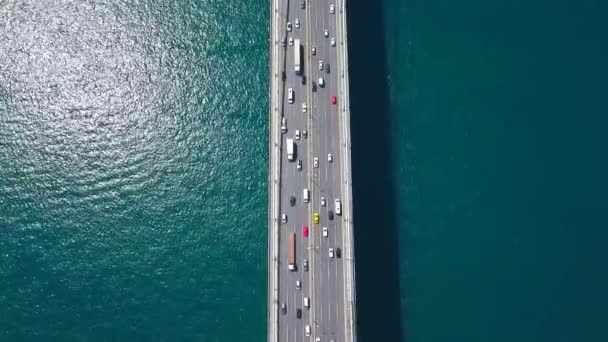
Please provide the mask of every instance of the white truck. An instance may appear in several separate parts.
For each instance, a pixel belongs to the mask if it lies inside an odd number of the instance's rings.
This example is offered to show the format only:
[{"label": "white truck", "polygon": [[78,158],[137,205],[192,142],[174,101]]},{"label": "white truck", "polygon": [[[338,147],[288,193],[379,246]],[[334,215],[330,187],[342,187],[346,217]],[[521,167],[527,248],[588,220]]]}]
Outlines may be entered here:
[{"label": "white truck", "polygon": [[301,50],[300,39],[295,39],[294,42],[294,68],[296,76],[301,74]]},{"label": "white truck", "polygon": [[286,138],[287,146],[287,152],[288,160],[290,161],[294,161],[296,156],[295,155],[295,144],[293,139],[292,138],[288,138],[287,140]]}]

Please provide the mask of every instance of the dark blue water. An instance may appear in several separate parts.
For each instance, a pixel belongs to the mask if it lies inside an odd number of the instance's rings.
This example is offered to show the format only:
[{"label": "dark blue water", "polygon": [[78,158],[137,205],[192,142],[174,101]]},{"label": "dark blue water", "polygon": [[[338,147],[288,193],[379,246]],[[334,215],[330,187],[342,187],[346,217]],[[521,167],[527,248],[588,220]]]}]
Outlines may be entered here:
[{"label": "dark blue water", "polygon": [[359,331],[361,340],[454,341],[607,341],[608,284],[606,247],[608,220],[608,166],[607,149],[608,106],[604,100],[608,78],[606,4],[595,1],[570,2],[562,1],[385,1],[380,4],[352,4],[351,46],[355,52],[364,50],[378,52],[351,59],[354,117],[354,172],[358,246]]}]

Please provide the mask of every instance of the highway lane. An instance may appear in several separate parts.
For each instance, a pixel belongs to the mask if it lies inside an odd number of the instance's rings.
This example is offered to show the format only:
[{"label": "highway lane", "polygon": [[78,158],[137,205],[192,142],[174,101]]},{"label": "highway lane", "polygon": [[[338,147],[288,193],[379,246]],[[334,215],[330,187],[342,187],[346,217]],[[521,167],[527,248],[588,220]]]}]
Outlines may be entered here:
[{"label": "highway lane", "polygon": [[[330,259],[328,255],[329,248],[343,247],[341,217],[336,215],[333,221],[328,220],[328,210],[334,211],[334,198],[341,198],[341,177],[339,129],[337,105],[331,105],[331,95],[338,95],[338,76],[336,47],[330,47],[330,37],[336,37],[336,16],[329,13],[329,2],[317,3],[307,2],[306,10],[300,9],[299,1],[284,1],[281,6],[280,37],[300,38],[302,44],[303,70],[308,82],[302,86],[301,77],[295,75],[293,46],[288,45],[280,50],[280,70],[285,70],[286,78],[283,88],[280,107],[287,121],[288,133],[281,136],[283,143],[281,170],[281,185],[280,212],[288,215],[288,224],[280,224],[279,247],[279,300],[287,305],[287,315],[279,314],[279,341],[314,341],[314,337],[321,337],[321,341],[342,341],[344,337],[344,271],[341,260],[336,258]],[[293,138],[296,129],[309,131],[308,138],[297,141],[297,158],[302,160],[303,170],[297,172],[295,162],[287,161],[286,148],[286,138]],[[298,268],[295,273],[287,270],[288,235],[291,231],[296,234],[296,251]],[[311,91],[312,81],[318,82],[319,75],[325,79],[325,88],[318,87],[316,93]],[[302,188],[311,189],[311,204],[302,203]],[[330,73],[317,69],[319,59],[333,68]],[[295,100],[293,104],[287,103],[287,88],[294,88]],[[303,296],[311,297],[311,311],[306,310],[303,306]],[[319,212],[321,220],[320,224],[313,224],[312,212]],[[309,258],[310,272],[303,272],[303,258]],[[312,337],[304,336],[304,327],[311,324]],[[303,238],[302,226],[309,226],[309,239]],[[329,238],[322,238],[322,226],[328,227]],[[319,158],[319,168],[312,168],[313,156]],[[302,319],[296,319],[296,308],[302,308]],[[286,21],[292,22],[292,32],[286,32]],[[308,104],[307,114],[301,111],[302,101]],[[327,206],[322,208],[319,201],[322,196],[326,198]],[[292,196],[296,197],[296,205],[291,207],[288,200]],[[311,56],[311,46],[317,47],[317,56]],[[327,163],[328,152],[333,154],[333,163]],[[301,280],[302,290],[296,290],[295,282]],[[300,28],[295,28],[295,18],[300,20]],[[329,30],[329,37],[323,37],[324,28]]]},{"label": "highway lane", "polygon": [[[327,226],[329,231],[329,238],[322,238],[320,234],[315,236],[315,292],[319,294],[316,299],[315,310],[315,336],[321,337],[322,341],[337,340],[343,340],[344,334],[341,330],[344,326],[344,290],[343,281],[344,277],[341,259],[330,258],[328,254],[329,248],[343,247],[340,216],[335,215],[333,221],[328,220],[328,210],[334,211],[333,203],[335,198],[340,198],[340,188],[341,182],[339,150],[339,125],[336,105],[331,104],[331,96],[338,95],[337,60],[336,47],[331,47],[330,42],[331,38],[335,37],[336,29],[335,14],[329,14],[329,2],[311,4],[314,15],[313,32],[312,36],[317,50],[317,55],[314,59],[314,75],[316,80],[320,76],[325,79],[325,88],[319,88],[314,100],[317,115],[313,121],[313,132],[316,138],[313,148],[315,156],[319,158],[319,169],[315,170],[315,182],[313,201],[314,209],[321,215],[321,223],[319,227]],[[331,69],[329,74],[318,68],[318,60],[322,60],[324,65],[329,64]],[[320,199],[323,195],[326,199],[327,207],[320,207]],[[327,162],[327,153],[332,153],[334,160],[331,164]],[[329,33],[329,37],[323,36],[326,28]]]},{"label": "highway lane", "polygon": [[[288,223],[283,225],[279,240],[280,257],[282,262],[279,272],[280,283],[279,298],[287,307],[287,315],[279,315],[279,341],[305,341],[311,339],[305,336],[304,327],[310,320],[310,313],[303,307],[304,296],[310,296],[310,283],[307,279],[308,272],[304,272],[303,265],[303,260],[308,257],[308,242],[303,236],[302,227],[309,225],[308,204],[303,203],[302,194],[302,189],[308,188],[308,178],[306,170],[309,164],[306,156],[309,149],[306,139],[303,135],[303,131],[308,129],[308,112],[303,114],[301,105],[306,101],[306,85],[302,84],[301,77],[296,75],[294,69],[294,46],[287,43],[281,54],[281,58],[285,58],[284,69],[286,78],[284,84],[285,91],[281,100],[285,103],[283,114],[287,121],[288,132],[282,136],[284,147],[288,138],[293,138],[297,146],[296,152],[297,158],[301,160],[304,168],[300,171],[296,169],[296,162],[288,162],[285,147],[281,157],[283,161],[281,173],[282,180],[281,199],[281,212],[288,215]],[[299,3],[291,2],[284,2],[280,32],[287,38],[300,39],[303,45],[307,45],[305,28],[307,24],[304,11],[299,8]],[[296,255],[297,271],[291,272],[287,269],[288,251],[288,235],[292,232],[296,234]],[[288,103],[286,96],[288,88],[292,88],[294,92],[294,104]],[[291,195],[297,199],[294,207],[290,206],[289,202]],[[300,130],[301,140],[296,140],[294,135],[296,130]],[[292,28],[291,32],[287,32],[286,25],[287,21],[291,22]],[[296,316],[296,309],[302,310],[302,316],[299,320]],[[296,281],[301,281],[301,290],[296,289]],[[300,22],[300,28],[296,28],[295,21],[296,17]]]}]

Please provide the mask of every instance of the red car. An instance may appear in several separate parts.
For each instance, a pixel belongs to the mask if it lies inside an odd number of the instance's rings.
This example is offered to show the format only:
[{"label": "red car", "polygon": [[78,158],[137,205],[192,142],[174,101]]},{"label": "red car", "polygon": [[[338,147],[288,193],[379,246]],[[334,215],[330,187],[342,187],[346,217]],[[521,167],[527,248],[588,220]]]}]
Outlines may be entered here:
[{"label": "red car", "polygon": [[309,233],[309,229],[308,226],[304,226],[303,229],[303,235],[306,239],[307,238]]},{"label": "red car", "polygon": [[332,96],[331,100],[332,104],[336,104],[337,103],[337,99],[336,96]]}]

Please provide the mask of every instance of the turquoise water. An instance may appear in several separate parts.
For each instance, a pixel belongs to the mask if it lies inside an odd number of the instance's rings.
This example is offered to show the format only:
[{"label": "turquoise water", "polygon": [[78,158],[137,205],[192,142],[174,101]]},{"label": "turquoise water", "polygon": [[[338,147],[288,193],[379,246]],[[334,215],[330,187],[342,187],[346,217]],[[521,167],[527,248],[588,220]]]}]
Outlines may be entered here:
[{"label": "turquoise water", "polygon": [[125,2],[48,2],[3,1],[0,8],[0,341],[240,341],[264,339],[266,328],[267,93],[268,37],[267,2],[165,1]]}]

